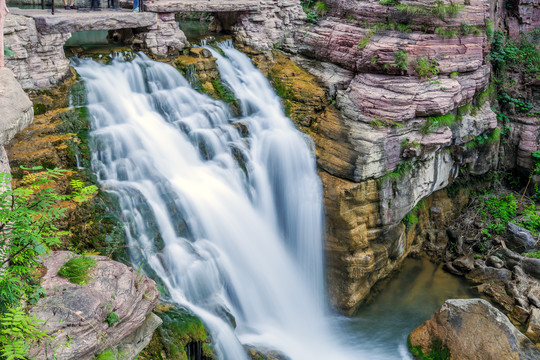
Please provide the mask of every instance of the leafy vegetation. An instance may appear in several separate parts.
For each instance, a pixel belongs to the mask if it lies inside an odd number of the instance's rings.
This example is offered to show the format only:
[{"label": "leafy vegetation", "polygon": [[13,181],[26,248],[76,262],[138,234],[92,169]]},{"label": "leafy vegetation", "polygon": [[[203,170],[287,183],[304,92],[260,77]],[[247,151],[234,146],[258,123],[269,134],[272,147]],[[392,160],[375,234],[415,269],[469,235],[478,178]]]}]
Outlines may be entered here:
[{"label": "leafy vegetation", "polygon": [[82,285],[86,284],[90,279],[89,272],[92,268],[96,266],[97,262],[93,257],[83,256],[72,257],[62,266],[58,272],[59,275],[68,279],[70,282]]},{"label": "leafy vegetation", "polygon": [[[70,195],[61,195],[56,191],[57,179],[66,172],[58,169],[46,170],[39,166],[31,168],[23,168],[25,175],[16,189],[10,190],[11,174],[0,174],[0,185],[5,191],[0,194],[0,265],[3,269],[0,274],[0,359],[26,359],[26,354],[30,346],[38,343],[46,338],[46,334],[39,330],[39,321],[34,317],[30,317],[21,306],[21,303],[35,304],[46,292],[39,285],[39,269],[38,257],[48,252],[50,248],[60,242],[60,236],[66,234],[55,227],[55,222],[63,217],[66,209],[62,206],[66,200],[72,199]],[[83,192],[87,195],[93,193],[84,186],[80,186],[78,195]]]},{"label": "leafy vegetation", "polygon": [[490,145],[500,140],[501,131],[499,128],[495,128],[490,134],[484,133],[475,137],[470,141],[465,144],[466,148],[471,149],[477,148],[477,147],[481,146]]},{"label": "leafy vegetation", "polygon": [[39,329],[43,321],[37,320],[35,314],[31,317],[20,307],[8,309],[0,318],[0,359],[6,360],[19,359],[27,359],[27,354],[31,346],[36,346],[41,341],[48,339],[47,332]]},{"label": "leafy vegetation", "polygon": [[434,7],[429,8],[416,5],[404,4],[400,4],[396,5],[397,9],[409,15],[433,15],[439,17],[442,21],[450,17],[456,17],[459,13],[464,7],[463,5],[452,3],[448,4],[444,4],[443,0],[439,0],[434,2]]},{"label": "leafy vegetation", "polygon": [[370,126],[374,128],[389,127],[396,127],[401,128],[405,126],[402,123],[398,122],[394,122],[385,120],[377,119],[372,119],[370,122]]},{"label": "leafy vegetation", "polygon": [[394,53],[394,58],[395,66],[400,69],[406,71],[408,70],[409,61],[407,52],[404,51],[400,49]]},{"label": "leafy vegetation", "polygon": [[436,27],[435,29],[435,33],[443,38],[452,38],[457,36],[458,35],[458,31],[453,29],[448,29],[444,27]]},{"label": "leafy vegetation", "polygon": [[112,327],[114,324],[119,322],[120,320],[118,315],[114,312],[109,312],[106,318],[106,322],[108,323],[109,327]]},{"label": "leafy vegetation", "polygon": [[449,127],[453,126],[456,122],[456,117],[453,113],[448,113],[448,114],[440,116],[426,118],[426,122],[422,126],[419,131],[421,134],[425,135],[430,133],[434,131],[439,128],[448,126]]},{"label": "leafy vegetation", "polygon": [[433,58],[429,57],[421,57],[416,59],[414,64],[415,66],[416,73],[420,78],[427,79],[431,78],[438,75],[439,71],[439,65],[437,60]]},{"label": "leafy vegetation", "polygon": [[307,19],[308,23],[312,24],[319,20],[319,16],[324,16],[329,8],[326,3],[322,1],[308,0],[301,0],[300,2],[303,9],[306,14]]},{"label": "leafy vegetation", "polygon": [[526,93],[522,87],[540,80],[540,28],[537,28],[530,32],[521,34],[519,38],[514,39],[505,34],[501,31],[495,31],[493,37],[491,51],[488,57],[493,65],[494,73],[494,83],[497,87],[498,98],[503,112],[518,113],[527,114],[528,116],[539,117],[539,112],[534,112],[532,104],[527,101],[526,97]]},{"label": "leafy vegetation", "polygon": [[414,164],[410,161],[404,161],[399,163],[394,171],[384,175],[378,180],[381,181],[385,180],[392,181],[396,181],[401,179],[414,168]]}]

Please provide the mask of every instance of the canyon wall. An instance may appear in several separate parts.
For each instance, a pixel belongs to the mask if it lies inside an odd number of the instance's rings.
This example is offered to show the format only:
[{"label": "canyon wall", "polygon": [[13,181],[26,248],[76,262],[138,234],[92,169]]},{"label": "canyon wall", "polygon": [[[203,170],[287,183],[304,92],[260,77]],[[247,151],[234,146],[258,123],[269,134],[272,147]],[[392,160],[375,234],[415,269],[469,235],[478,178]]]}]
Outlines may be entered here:
[{"label": "canyon wall", "polygon": [[[251,53],[284,98],[285,109],[301,130],[311,135],[316,142],[317,158],[324,187],[327,216],[327,241],[328,285],[333,303],[344,313],[352,313],[368,295],[372,286],[390,273],[417,244],[434,236],[427,231],[408,237],[404,219],[419,202],[451,184],[462,174],[481,175],[497,167],[500,160],[508,167],[532,168],[531,154],[539,139],[538,117],[515,116],[502,132],[502,124],[492,109],[498,107],[490,81],[492,72],[488,56],[494,28],[510,26],[516,18],[504,11],[502,3],[477,0],[451,2],[413,1],[396,2],[326,0],[327,9],[317,15],[317,19],[291,29],[281,19],[306,20],[299,15],[301,5],[277,1],[265,21],[248,14],[242,16],[234,27],[236,40],[256,49]],[[538,1],[517,3],[519,29],[528,30],[537,26]],[[501,135],[514,140],[505,142],[503,151],[499,151]],[[269,55],[269,48],[282,50]],[[531,95],[537,85],[532,84]]]}]

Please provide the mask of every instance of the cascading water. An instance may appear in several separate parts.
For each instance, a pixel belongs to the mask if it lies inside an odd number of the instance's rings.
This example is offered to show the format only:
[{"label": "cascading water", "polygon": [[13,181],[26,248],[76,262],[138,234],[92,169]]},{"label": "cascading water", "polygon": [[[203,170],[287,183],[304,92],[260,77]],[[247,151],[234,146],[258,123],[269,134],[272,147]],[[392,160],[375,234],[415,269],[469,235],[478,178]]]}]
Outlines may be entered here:
[{"label": "cascading water", "polygon": [[[279,100],[267,81],[246,56],[226,44],[221,46],[224,56],[213,49],[222,77],[234,93],[241,107],[241,117],[235,118],[227,106],[193,90],[177,70],[168,65],[152,61],[141,55],[129,63],[116,58],[110,66],[87,60],[76,61],[76,69],[85,82],[92,125],[92,166],[102,186],[117,195],[122,211],[133,263],[148,265],[167,288],[171,300],[190,309],[200,317],[211,333],[218,358],[236,360],[247,359],[243,343],[279,351],[293,359],[374,359],[373,354],[366,358],[358,348],[344,347],[333,333],[324,303],[322,233],[323,223],[321,187],[308,139],[296,130],[284,114]],[[237,326],[233,328],[224,313],[234,316]]]}]

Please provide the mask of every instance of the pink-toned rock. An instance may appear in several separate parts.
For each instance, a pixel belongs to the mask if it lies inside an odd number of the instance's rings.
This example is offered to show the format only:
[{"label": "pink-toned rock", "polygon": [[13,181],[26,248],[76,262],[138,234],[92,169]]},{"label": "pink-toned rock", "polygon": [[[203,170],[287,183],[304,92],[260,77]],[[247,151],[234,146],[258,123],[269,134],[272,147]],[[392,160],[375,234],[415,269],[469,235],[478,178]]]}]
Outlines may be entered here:
[{"label": "pink-toned rock", "polygon": [[[440,73],[445,74],[457,71],[462,72],[468,72],[476,70],[484,64],[484,47],[486,43],[485,35],[458,37],[447,39],[443,38],[438,35],[419,32],[406,33],[387,30],[379,31],[372,35],[368,35],[372,30],[368,27],[362,27],[352,23],[345,23],[339,19],[332,18],[319,22],[317,27],[305,27],[304,31],[299,31],[297,35],[298,51],[305,55],[314,57],[324,61],[330,61],[352,70],[362,71],[399,73],[403,71],[395,67],[394,56],[398,50],[405,51],[408,55],[409,64],[407,73],[414,74],[414,61],[422,56],[437,59]],[[370,38],[362,47],[358,45]]]},{"label": "pink-toned rock", "polygon": [[[53,337],[52,341],[31,350],[31,357],[46,359],[45,353],[54,354],[58,360],[76,359],[81,360],[93,359],[97,354],[120,343],[138,330],[157,303],[159,294],[154,281],[126,266],[103,256],[91,256],[97,260],[97,264],[90,272],[90,281],[84,285],[73,284],[65,278],[58,275],[58,271],[67,260],[76,255],[67,251],[54,252],[42,261],[47,272],[43,279],[42,285],[48,293],[29,312],[45,322],[42,328]],[[106,319],[113,311],[120,320],[110,327]]]},{"label": "pink-toned rock", "polygon": [[436,80],[425,80],[415,77],[409,77],[374,74],[358,74],[350,84],[348,95],[365,117],[385,119],[395,122],[401,122],[418,117],[443,115],[451,111],[456,107],[470,102],[476,92],[486,87],[489,76],[489,69],[485,66],[474,72],[463,74],[455,79],[440,77]]}]

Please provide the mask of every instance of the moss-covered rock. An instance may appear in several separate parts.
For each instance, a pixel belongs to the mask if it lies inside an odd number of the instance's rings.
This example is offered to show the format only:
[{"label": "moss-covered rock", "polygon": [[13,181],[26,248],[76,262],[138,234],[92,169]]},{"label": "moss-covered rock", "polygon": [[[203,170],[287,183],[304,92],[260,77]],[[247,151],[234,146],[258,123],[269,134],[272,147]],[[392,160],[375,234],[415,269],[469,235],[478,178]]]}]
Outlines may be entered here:
[{"label": "moss-covered rock", "polygon": [[162,325],[155,333],[149,345],[141,354],[139,359],[144,360],[188,360],[195,359],[210,360],[215,358],[211,346],[211,339],[204,325],[201,320],[188,310],[184,308],[172,305],[161,304],[156,307],[155,312],[163,321]]}]

